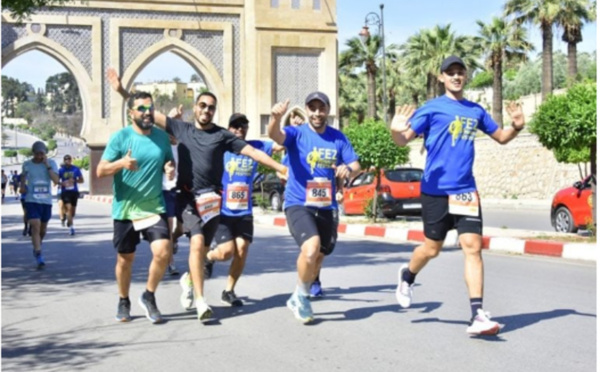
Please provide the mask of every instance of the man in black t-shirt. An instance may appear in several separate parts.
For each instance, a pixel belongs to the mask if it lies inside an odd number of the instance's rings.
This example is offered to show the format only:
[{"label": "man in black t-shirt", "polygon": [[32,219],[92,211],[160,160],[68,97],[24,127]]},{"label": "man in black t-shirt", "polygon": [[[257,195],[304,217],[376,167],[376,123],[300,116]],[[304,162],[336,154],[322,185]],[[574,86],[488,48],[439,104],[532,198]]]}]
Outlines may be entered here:
[{"label": "man in black t-shirt", "polygon": [[[180,144],[177,187],[179,191],[177,202],[177,207],[181,214],[184,230],[190,236],[190,254],[189,258],[190,272],[181,276],[180,283],[183,289],[181,304],[186,309],[191,309],[195,304],[199,321],[211,320],[213,315],[203,296],[204,275],[203,270],[207,252],[218,225],[221,202],[221,181],[224,169],[224,155],[226,151],[244,155],[287,176],[287,168],[271,159],[265,152],[256,149],[230,132],[212,122],[217,104],[217,97],[208,91],[198,94],[194,107],[194,124],[170,118],[158,112],[154,113],[155,124],[174,136]],[[107,76],[111,86],[125,98],[130,94],[122,87],[119,77],[114,69],[109,68]]]}]

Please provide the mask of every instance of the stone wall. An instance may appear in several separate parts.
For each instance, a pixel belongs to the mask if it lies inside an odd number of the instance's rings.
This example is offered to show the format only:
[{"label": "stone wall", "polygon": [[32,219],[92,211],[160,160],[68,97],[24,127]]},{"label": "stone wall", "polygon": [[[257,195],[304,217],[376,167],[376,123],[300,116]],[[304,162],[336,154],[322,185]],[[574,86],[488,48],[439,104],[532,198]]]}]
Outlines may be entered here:
[{"label": "stone wall", "polygon": [[[552,152],[543,147],[538,141],[534,134],[523,133],[506,145],[500,145],[488,136],[475,138],[476,159],[474,166],[474,172],[480,194],[483,198],[506,199],[538,199],[547,200],[552,198],[555,192],[562,188],[569,186],[581,179],[578,166],[574,164],[563,164],[556,161]],[[426,152],[420,154],[422,141],[416,141],[410,144],[410,166],[424,167]]]}]

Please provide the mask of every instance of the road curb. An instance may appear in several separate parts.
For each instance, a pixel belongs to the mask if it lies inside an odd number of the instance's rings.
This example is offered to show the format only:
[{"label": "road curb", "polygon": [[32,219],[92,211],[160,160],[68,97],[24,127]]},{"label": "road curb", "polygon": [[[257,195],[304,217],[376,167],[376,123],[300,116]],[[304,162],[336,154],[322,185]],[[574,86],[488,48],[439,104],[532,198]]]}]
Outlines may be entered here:
[{"label": "road curb", "polygon": [[[569,243],[547,240],[521,239],[509,237],[503,237],[483,236],[483,248],[495,251],[517,254],[536,255],[597,262],[596,243]],[[361,237],[378,237],[388,239],[395,242],[423,242],[425,238],[422,230],[393,227],[376,226],[372,225],[339,223],[338,228],[338,233]],[[257,223],[270,226],[287,227],[286,218],[279,216],[255,215],[253,220]],[[112,204],[113,196],[85,195],[83,199]],[[451,231],[446,238],[444,245],[455,245],[457,240],[456,231]]]}]

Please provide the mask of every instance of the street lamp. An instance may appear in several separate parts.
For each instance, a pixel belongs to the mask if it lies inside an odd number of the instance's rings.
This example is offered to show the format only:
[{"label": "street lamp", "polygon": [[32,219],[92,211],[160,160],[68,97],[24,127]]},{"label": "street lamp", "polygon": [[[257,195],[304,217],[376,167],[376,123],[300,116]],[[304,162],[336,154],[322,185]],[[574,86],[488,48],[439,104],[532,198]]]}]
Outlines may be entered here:
[{"label": "street lamp", "polygon": [[359,34],[362,41],[365,45],[369,38],[370,38],[369,25],[377,25],[379,34],[381,38],[382,50],[383,94],[384,119],[386,124],[388,123],[387,91],[386,90],[386,55],[385,51],[384,28],[384,23],[383,12],[384,4],[380,4],[380,16],[376,13],[372,12],[368,13],[365,18],[365,24]]}]

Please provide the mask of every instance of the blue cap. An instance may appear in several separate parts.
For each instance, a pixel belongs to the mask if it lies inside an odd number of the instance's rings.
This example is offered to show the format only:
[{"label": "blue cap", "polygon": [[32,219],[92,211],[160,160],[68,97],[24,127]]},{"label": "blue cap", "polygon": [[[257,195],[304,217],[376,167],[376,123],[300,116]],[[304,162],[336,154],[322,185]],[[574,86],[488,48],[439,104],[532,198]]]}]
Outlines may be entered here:
[{"label": "blue cap", "polygon": [[310,93],[306,98],[305,103],[307,106],[310,102],[314,100],[318,100],[330,107],[330,103],[329,99],[326,94],[325,94],[321,92],[317,91]]}]

